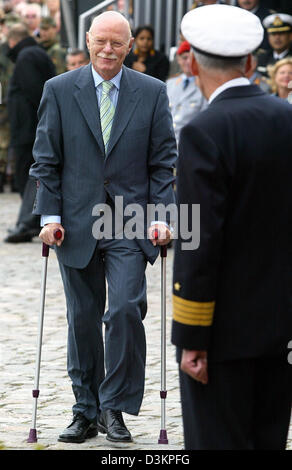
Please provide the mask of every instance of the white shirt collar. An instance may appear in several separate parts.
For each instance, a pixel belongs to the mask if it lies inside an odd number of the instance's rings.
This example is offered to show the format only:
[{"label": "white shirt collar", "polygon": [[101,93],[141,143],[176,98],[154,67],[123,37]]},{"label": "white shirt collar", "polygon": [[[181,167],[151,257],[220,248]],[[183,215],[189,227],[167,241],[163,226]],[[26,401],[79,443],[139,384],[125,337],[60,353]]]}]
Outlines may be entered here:
[{"label": "white shirt collar", "polygon": [[192,76],[187,76],[187,75],[183,73],[184,74],[181,74],[183,81],[187,80],[188,78],[189,82],[191,82],[195,80],[195,76],[191,75]]},{"label": "white shirt collar", "polygon": [[[96,89],[104,80],[104,78],[102,78],[94,68],[95,67],[91,66],[93,77]],[[121,69],[117,75],[113,77],[110,81],[114,84],[117,89],[119,90],[120,86],[120,83],[122,75],[123,69]]]},{"label": "white shirt collar", "polygon": [[222,85],[217,88],[211,95],[208,101],[209,104],[220,94],[224,91],[229,88],[240,86],[245,86],[250,85],[250,84],[249,80],[245,77],[239,77],[226,82]]},{"label": "white shirt collar", "polygon": [[277,52],[273,51],[273,56],[275,60],[284,58],[287,54],[289,50],[290,49],[286,49],[286,50],[282,52],[279,55]]}]

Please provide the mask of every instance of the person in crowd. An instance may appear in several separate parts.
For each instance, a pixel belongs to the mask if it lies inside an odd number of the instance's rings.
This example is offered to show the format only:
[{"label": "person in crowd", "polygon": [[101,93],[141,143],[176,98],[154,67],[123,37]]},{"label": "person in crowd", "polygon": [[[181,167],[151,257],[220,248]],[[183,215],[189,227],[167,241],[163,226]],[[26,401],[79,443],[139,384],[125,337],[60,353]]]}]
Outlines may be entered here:
[{"label": "person in crowd", "polygon": [[[255,14],[259,18],[261,22],[269,15],[275,13],[275,11],[268,8],[261,3],[261,0],[238,0],[238,6],[251,12]],[[268,40],[266,31],[265,30],[263,40],[259,47],[261,49],[266,50],[270,50],[270,46]]]},{"label": "person in crowd", "polygon": [[288,57],[278,61],[275,65],[269,67],[268,70],[270,78],[271,90],[274,95],[286,100],[291,92],[292,72],[292,57]]},{"label": "person in crowd", "polygon": [[24,1],[22,1],[18,3],[9,11],[13,12],[21,17],[22,20],[24,20],[25,12],[27,7],[27,3]]},{"label": "person in crowd", "polygon": [[37,3],[33,3],[31,4],[27,4],[25,9],[24,10],[24,14],[23,19],[29,31],[31,36],[39,38],[39,27],[41,20],[41,7]]},{"label": "person in crowd", "polygon": [[179,137],[182,127],[189,122],[192,117],[207,107],[207,102],[205,99],[196,83],[196,79],[193,75],[191,70],[190,51],[190,44],[185,40],[179,47],[176,54],[178,63],[180,67],[181,74],[176,77],[170,79],[166,82],[169,101],[173,120],[173,124],[177,143],[179,143]]},{"label": "person in crowd", "polygon": [[[182,21],[182,32],[193,48],[192,71],[198,76],[201,89],[209,104],[207,109],[195,117],[181,131],[178,163],[177,192],[177,203],[186,209],[179,214],[179,235],[176,241],[173,278],[173,310],[172,341],[177,347],[177,357],[180,363],[180,382],[185,444],[186,450],[285,450],[291,413],[292,381],[292,366],[287,359],[292,330],[292,187],[291,183],[292,161],[292,107],[284,101],[265,93],[245,78],[251,62],[250,54],[257,49],[263,38],[263,27],[256,15],[233,6],[213,5],[193,10],[185,15]],[[200,208],[198,219],[200,236],[193,240],[185,234],[195,204]]]},{"label": "person in crowd", "polygon": [[185,40],[180,30],[180,32],[178,42],[176,46],[172,46],[170,49],[169,54],[169,61],[170,65],[169,66],[169,70],[168,79],[170,79],[177,76],[181,73],[181,70],[179,65],[177,61],[177,54],[176,56],[177,51],[180,46]]},{"label": "person in crowd", "polygon": [[146,74],[164,81],[167,79],[169,70],[169,60],[163,53],[154,49],[154,29],[149,25],[137,27],[134,35],[135,41],[135,47],[125,59],[125,65],[130,68],[139,72]]},{"label": "person in crowd", "polygon": [[73,49],[68,52],[66,58],[66,67],[67,71],[75,70],[76,69],[89,63],[89,58],[87,52],[83,50],[79,49]]},{"label": "person in crowd", "polygon": [[60,0],[45,0],[45,3],[47,7],[48,11],[48,15],[52,17],[53,18],[55,18],[55,14],[56,16],[60,10]]},{"label": "person in crowd", "polygon": [[[146,344],[143,322],[147,309],[145,274],[147,261],[153,263],[159,252],[158,245],[170,242],[169,220],[154,218],[148,230],[141,219],[140,237],[134,238],[124,233],[124,225],[128,218],[116,202],[116,196],[121,197],[126,208],[137,202],[145,215],[147,204],[174,204],[173,173],[177,152],[165,84],[148,76],[123,66],[123,61],[134,45],[129,23],[121,13],[111,11],[103,13],[95,18],[86,37],[91,63],[47,81],[39,110],[39,121],[34,149],[35,162],[29,173],[39,182],[34,213],[41,215],[42,230],[40,236],[44,243],[55,245],[67,300],[68,336],[68,372],[71,379],[76,402],[73,407],[73,422],[58,436],[61,442],[82,442],[99,431],[106,434],[108,440],[116,442],[131,442],[132,437],[124,422],[122,412],[138,415],[144,391]],[[102,229],[104,213],[110,211],[123,219],[105,234]],[[104,313],[105,303],[105,277],[108,284],[108,310]],[[61,229],[63,236],[58,242],[54,239],[54,229]],[[105,349],[103,343],[102,320],[105,324]],[[154,228],[158,229],[158,240],[154,239]]]},{"label": "person in crowd", "polygon": [[49,17],[42,17],[39,29],[40,40],[39,43],[47,53],[51,59],[55,66],[57,75],[66,71],[66,50],[60,44],[57,37],[57,26],[55,21],[52,17],[48,16]]},{"label": "person in crowd", "polygon": [[30,241],[39,231],[39,217],[31,215],[36,191],[34,182],[28,178],[29,169],[33,161],[32,150],[35,137],[37,122],[37,112],[45,82],[56,74],[54,65],[47,54],[37,43],[24,24],[16,24],[9,30],[7,38],[9,49],[8,56],[15,65],[9,84],[9,88],[7,100],[11,134],[10,139],[11,145],[14,149],[16,157],[16,165],[15,174],[17,187],[22,198],[22,202],[18,219],[16,226],[4,240],[9,243],[16,243]]},{"label": "person in crowd", "polygon": [[57,32],[60,32],[61,24],[61,17],[60,4],[60,0],[45,0],[45,3],[47,7],[48,12],[48,16],[51,16],[54,20],[56,24]]},{"label": "person in crowd", "polygon": [[250,69],[247,71],[246,76],[249,80],[251,84],[258,85],[264,92],[269,93],[270,93],[270,86],[268,82],[266,77],[261,74],[258,70],[258,55],[256,51],[254,51],[251,55],[251,62]]},{"label": "person in crowd", "polygon": [[9,29],[18,19],[11,14],[4,14],[4,10],[0,17],[0,24],[2,39],[0,46],[0,124],[0,193],[4,192],[4,185],[8,175],[11,179],[11,174],[9,170],[8,160],[9,156],[10,130],[7,106],[7,97],[9,80],[13,71],[13,63],[8,59],[7,55],[9,48],[7,41],[7,36]]},{"label": "person in crowd", "polygon": [[258,71],[264,75],[268,76],[267,66],[275,64],[279,60],[292,55],[292,16],[285,14],[279,13],[277,14],[270,15],[264,19],[263,24],[268,34],[268,39],[271,49],[263,54],[259,54],[258,67]]}]

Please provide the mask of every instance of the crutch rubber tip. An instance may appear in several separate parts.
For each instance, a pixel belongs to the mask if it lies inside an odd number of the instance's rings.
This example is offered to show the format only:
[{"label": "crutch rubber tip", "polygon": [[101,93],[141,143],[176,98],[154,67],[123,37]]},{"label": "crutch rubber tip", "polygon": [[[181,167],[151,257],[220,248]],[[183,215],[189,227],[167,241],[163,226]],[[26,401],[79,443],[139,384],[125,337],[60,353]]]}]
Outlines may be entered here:
[{"label": "crutch rubber tip", "polygon": [[29,443],[33,443],[37,442],[37,433],[36,429],[30,429],[29,436],[27,442]]},{"label": "crutch rubber tip", "polygon": [[158,444],[168,444],[167,431],[163,429],[160,432],[159,441],[158,439]]}]

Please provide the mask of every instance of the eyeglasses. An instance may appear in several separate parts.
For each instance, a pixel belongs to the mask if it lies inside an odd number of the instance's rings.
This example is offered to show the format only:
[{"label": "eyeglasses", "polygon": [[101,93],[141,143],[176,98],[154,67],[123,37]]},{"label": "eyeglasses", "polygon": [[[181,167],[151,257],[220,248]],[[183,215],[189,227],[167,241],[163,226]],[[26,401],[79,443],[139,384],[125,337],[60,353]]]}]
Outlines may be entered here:
[{"label": "eyeglasses", "polygon": [[29,18],[27,19],[33,18],[37,18],[37,15],[33,14],[29,15],[31,14],[27,14],[26,16],[25,14],[25,18]]},{"label": "eyeglasses", "polygon": [[[91,40],[93,42],[95,46],[102,47],[104,47],[109,43],[112,49],[118,49],[126,45],[126,43],[119,41],[108,41],[101,38],[95,38]],[[88,32],[92,39],[93,37],[92,33]]]}]

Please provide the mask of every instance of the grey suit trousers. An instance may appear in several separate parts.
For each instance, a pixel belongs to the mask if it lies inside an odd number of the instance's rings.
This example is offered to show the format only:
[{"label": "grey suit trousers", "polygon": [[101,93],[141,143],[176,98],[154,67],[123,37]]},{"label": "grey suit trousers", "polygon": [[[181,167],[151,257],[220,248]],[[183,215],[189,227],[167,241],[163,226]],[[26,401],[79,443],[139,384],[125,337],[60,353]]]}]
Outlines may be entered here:
[{"label": "grey suit trousers", "polygon": [[[146,341],[143,323],[147,309],[145,269],[147,260],[135,240],[99,240],[91,261],[85,269],[76,269],[60,264],[61,271],[67,303],[68,337],[68,371],[76,401],[73,407],[73,414],[80,412],[90,421],[95,422],[102,408],[120,410],[137,416],[143,399],[144,387],[146,351]],[[106,293],[106,280],[108,289],[108,308],[105,313]],[[105,326],[103,341],[102,322]]]}]

